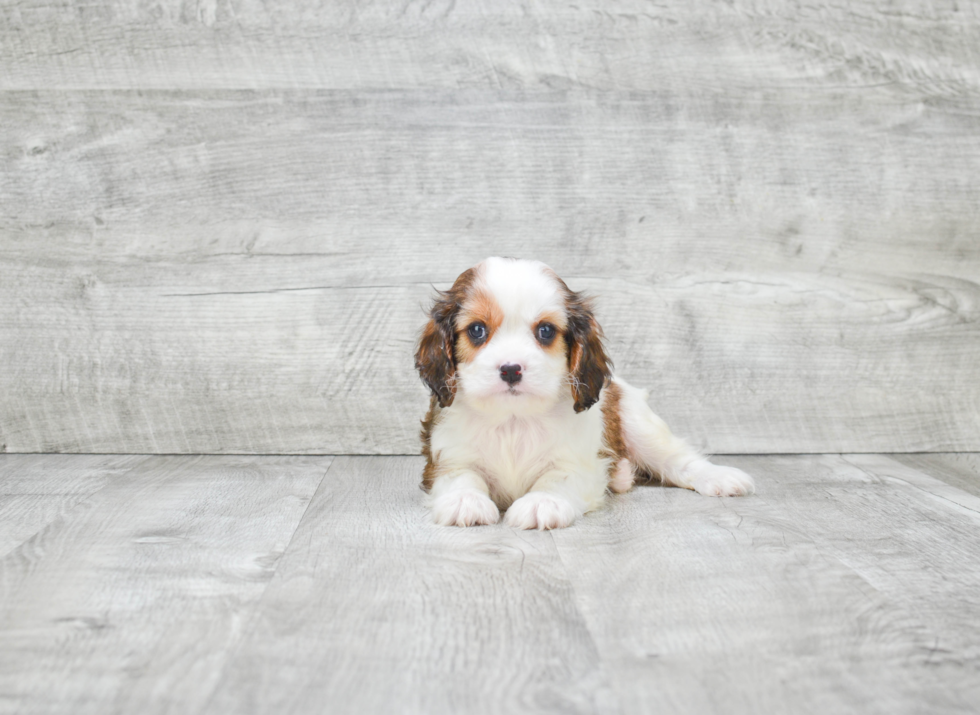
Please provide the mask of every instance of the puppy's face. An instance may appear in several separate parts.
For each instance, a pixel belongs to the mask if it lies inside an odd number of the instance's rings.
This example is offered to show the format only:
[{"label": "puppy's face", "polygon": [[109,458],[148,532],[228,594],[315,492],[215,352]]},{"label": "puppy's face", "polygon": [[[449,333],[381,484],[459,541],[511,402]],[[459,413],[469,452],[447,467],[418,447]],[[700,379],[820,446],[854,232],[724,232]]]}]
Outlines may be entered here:
[{"label": "puppy's face", "polygon": [[543,263],[493,257],[461,274],[450,290],[439,294],[417,347],[416,368],[443,408],[460,399],[480,410],[519,413],[546,410],[570,395],[575,411],[583,411],[595,403],[610,372],[610,363],[602,347],[602,335],[587,300],[572,291]]}]

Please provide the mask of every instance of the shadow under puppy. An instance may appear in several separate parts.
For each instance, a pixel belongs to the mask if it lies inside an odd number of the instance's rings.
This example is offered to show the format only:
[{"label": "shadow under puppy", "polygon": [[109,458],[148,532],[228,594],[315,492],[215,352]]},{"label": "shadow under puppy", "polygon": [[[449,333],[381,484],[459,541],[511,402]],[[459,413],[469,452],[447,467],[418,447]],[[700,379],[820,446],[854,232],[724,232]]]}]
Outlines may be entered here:
[{"label": "shadow under puppy", "polygon": [[417,346],[416,367],[432,394],[430,409],[422,423],[423,455],[427,458],[422,485],[429,494],[433,518],[438,524],[464,526],[496,523],[505,508],[505,523],[521,529],[563,528],[602,503],[607,491],[626,492],[638,481],[654,480],[714,496],[744,495],[755,491],[752,477],[737,468],[714,465],[674,435],[646,404],[646,394],[613,375],[588,298],[571,290],[546,264],[527,260],[490,258],[462,273],[449,290],[439,293]]}]

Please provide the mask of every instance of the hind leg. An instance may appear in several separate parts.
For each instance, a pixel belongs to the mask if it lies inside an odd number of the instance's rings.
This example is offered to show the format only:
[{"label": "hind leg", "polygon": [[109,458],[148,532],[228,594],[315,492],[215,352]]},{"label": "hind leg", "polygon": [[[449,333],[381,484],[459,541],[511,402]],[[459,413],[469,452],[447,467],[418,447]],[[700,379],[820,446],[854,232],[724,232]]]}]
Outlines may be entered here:
[{"label": "hind leg", "polygon": [[658,476],[664,484],[690,489],[709,496],[739,496],[753,493],[755,489],[752,477],[739,469],[714,464],[699,454],[681,439],[672,434],[666,423],[647,406],[645,393],[618,379],[614,379],[613,384],[618,386],[620,394],[619,409],[624,439],[630,459],[640,468]]}]

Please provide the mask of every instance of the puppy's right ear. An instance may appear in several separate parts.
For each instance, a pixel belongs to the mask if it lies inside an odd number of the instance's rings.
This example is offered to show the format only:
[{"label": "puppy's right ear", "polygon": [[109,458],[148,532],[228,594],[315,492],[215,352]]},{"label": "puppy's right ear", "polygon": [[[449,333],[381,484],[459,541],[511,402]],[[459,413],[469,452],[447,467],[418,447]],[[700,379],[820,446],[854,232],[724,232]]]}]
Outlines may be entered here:
[{"label": "puppy's right ear", "polygon": [[476,270],[472,267],[460,275],[449,290],[440,292],[430,312],[430,320],[426,325],[419,340],[415,356],[415,365],[422,379],[443,408],[450,406],[454,400],[456,389],[455,330],[455,321],[467,294],[467,290],[476,277]]},{"label": "puppy's right ear", "polygon": [[424,328],[418,344],[415,356],[415,365],[423,382],[427,385],[442,407],[447,407],[452,404],[455,394],[455,374],[453,308],[454,303],[446,293],[441,293],[430,313],[430,319]]}]

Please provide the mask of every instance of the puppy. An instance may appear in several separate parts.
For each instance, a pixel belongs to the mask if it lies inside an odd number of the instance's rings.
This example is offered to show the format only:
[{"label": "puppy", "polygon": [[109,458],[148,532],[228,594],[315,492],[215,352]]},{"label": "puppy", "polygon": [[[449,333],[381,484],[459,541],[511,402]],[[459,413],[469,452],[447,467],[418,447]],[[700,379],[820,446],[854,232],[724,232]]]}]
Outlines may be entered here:
[{"label": "puppy", "polygon": [[468,526],[496,523],[505,509],[505,523],[521,529],[560,529],[602,504],[607,492],[627,492],[636,482],[653,480],[714,496],[744,495],[754,492],[753,479],[741,470],[712,464],[671,432],[646,404],[646,394],[614,376],[589,299],[573,291],[544,263],[525,260],[490,258],[462,273],[448,291],[440,292],[418,342],[414,363],[432,395],[429,410],[421,425],[422,453],[426,458],[422,486],[428,492],[433,519],[440,525]]}]

